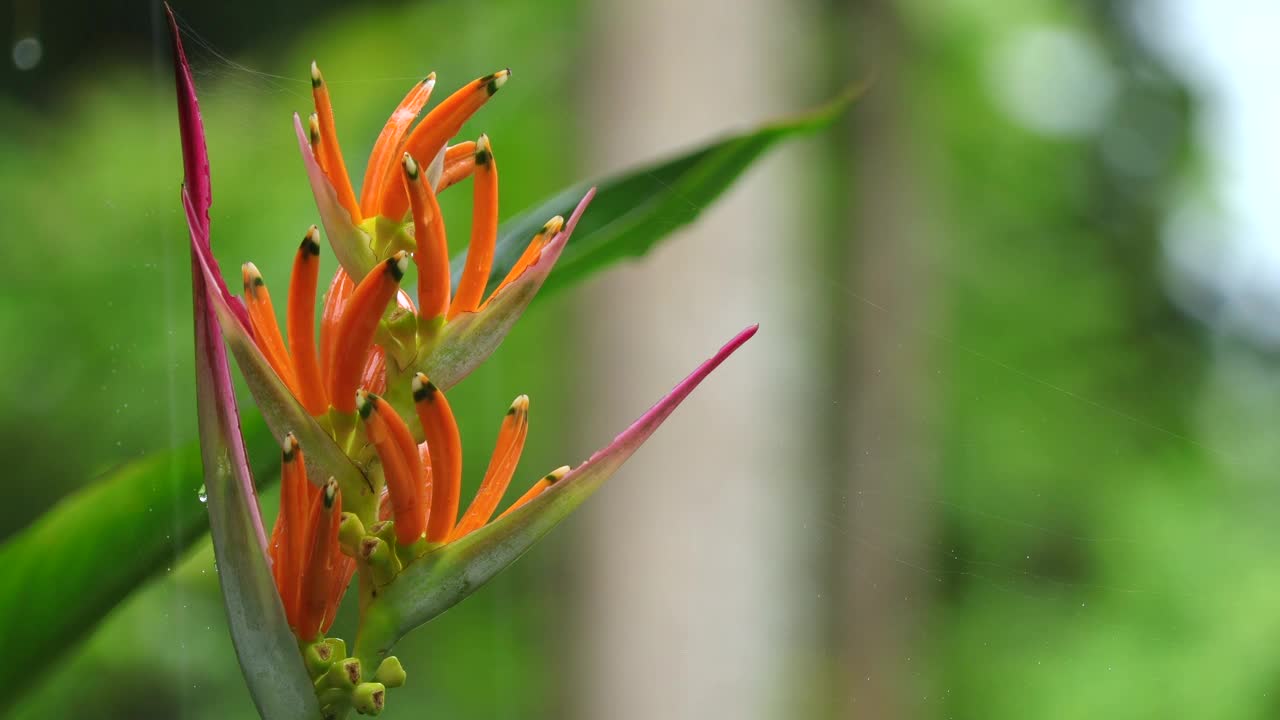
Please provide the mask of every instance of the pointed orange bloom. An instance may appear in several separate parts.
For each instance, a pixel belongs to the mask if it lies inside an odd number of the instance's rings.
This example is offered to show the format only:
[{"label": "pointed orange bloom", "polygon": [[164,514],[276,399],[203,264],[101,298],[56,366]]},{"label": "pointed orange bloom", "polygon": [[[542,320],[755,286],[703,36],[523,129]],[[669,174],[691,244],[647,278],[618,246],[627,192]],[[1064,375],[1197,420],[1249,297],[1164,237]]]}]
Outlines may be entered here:
[{"label": "pointed orange bloom", "polygon": [[377,396],[362,389],[356,393],[356,403],[369,440],[374,446],[384,469],[385,480],[391,505],[397,540],[401,545],[410,545],[424,535],[431,501],[425,486],[426,479],[419,448],[405,422]]},{"label": "pointed orange bloom", "polygon": [[316,638],[331,626],[339,597],[330,597],[329,593],[334,585],[333,578],[338,564],[345,561],[338,548],[338,531],[341,512],[341,498],[335,480],[330,479],[312,501],[307,523],[309,547],[305,548],[306,558],[299,581],[300,586],[299,615],[297,630],[298,637],[303,640]]},{"label": "pointed orange bloom", "polygon": [[[408,427],[381,397],[363,390],[357,391],[357,405],[367,438],[374,447],[383,468],[386,484],[380,517],[393,520],[397,544],[408,547],[423,537],[435,544],[455,541],[486,525],[493,516],[511,482],[523,449],[528,429],[528,397],[518,396],[504,417],[492,456],[478,491],[460,520],[458,514],[462,467],[462,450],[458,428],[444,394],[420,373],[412,382],[414,402],[426,442],[416,445]],[[566,466],[539,479],[503,515],[535,498],[568,472]]]},{"label": "pointed orange bloom", "polygon": [[341,509],[341,496],[332,478],[322,489],[311,485],[307,478],[303,453],[293,435],[288,435],[283,445],[280,507],[268,549],[275,581],[290,626],[301,643],[312,642],[332,625],[339,602],[355,570],[354,561],[340,554],[337,533]]},{"label": "pointed orange bloom", "polygon": [[539,261],[543,248],[564,228],[564,218],[560,216],[555,216],[538,232],[508,273],[481,307],[482,309],[493,298],[514,282],[531,266]]},{"label": "pointed orange bloom", "polygon": [[472,236],[464,270],[448,314],[449,320],[463,312],[475,312],[482,301],[493,261],[498,225],[498,176],[496,162],[487,136],[481,135],[476,143],[473,203]]},{"label": "pointed orange bloom", "polygon": [[517,398],[508,411],[503,421],[490,462],[476,495],[451,535],[451,540],[460,538],[484,525],[490,520],[511,480],[522,452],[528,428],[528,396],[521,395]]},{"label": "pointed orange bloom", "polygon": [[335,341],[342,350],[334,357],[329,376],[329,397],[333,407],[342,412],[355,412],[355,393],[369,352],[372,346],[375,332],[385,310],[399,289],[399,283],[408,267],[408,255],[402,252],[376,267],[352,292],[336,332]]},{"label": "pointed orange bloom", "polygon": [[431,74],[411,90],[392,114],[378,137],[370,156],[362,188],[361,207],[365,216],[377,215],[381,193],[380,180],[392,172],[399,159],[398,151],[410,126],[428,100],[436,82],[435,73]]},{"label": "pointed orange bloom", "polygon": [[245,263],[242,267],[244,299],[255,337],[265,357],[284,383],[296,394],[298,386],[291,362],[278,327],[271,298],[261,274],[253,263]]},{"label": "pointed orange bloom", "polygon": [[318,228],[313,224],[306,234],[296,254],[291,278],[287,311],[287,332],[289,349],[296,377],[298,398],[311,415],[320,415],[328,409],[328,401],[315,342],[315,326],[314,311],[317,293],[320,248]]},{"label": "pointed orange bloom", "polygon": [[444,542],[448,540],[456,523],[461,491],[461,443],[458,428],[447,399],[423,373],[419,373],[413,378],[412,389],[416,412],[423,431],[433,473],[433,486],[430,516],[428,522],[427,537],[430,542]]},{"label": "pointed orange bloom", "polygon": [[339,145],[332,105],[327,85],[324,81],[317,64],[313,61],[311,68],[311,80],[318,124],[318,133],[313,130],[313,139],[318,135],[320,146],[321,161],[336,189],[340,203],[350,214],[353,221],[359,223],[362,218],[346,169],[344,160]]},{"label": "pointed orange bloom", "polygon": [[405,152],[402,163],[411,203],[415,239],[417,244],[415,259],[419,275],[418,307],[423,318],[429,320],[446,315],[450,305],[451,275],[447,239],[442,213],[436,199],[436,193],[420,172],[420,167],[412,156]]},{"label": "pointed orange bloom", "polygon": [[[510,70],[506,69],[474,81],[456,92],[431,111],[423,121],[414,129],[405,142],[403,150],[418,158],[430,161],[443,149],[448,140],[457,134],[465,122],[506,83],[510,76]],[[403,218],[408,208],[408,199],[394,174],[384,177],[380,214],[393,220]]]},{"label": "pointed orange bloom", "polygon": [[446,148],[441,177],[436,189],[439,193],[447,188],[470,177],[476,169],[475,154],[476,143],[472,141],[465,141]]},{"label": "pointed orange bloom", "polygon": [[319,360],[321,376],[327,389],[330,371],[335,363],[335,358],[338,352],[337,334],[339,322],[345,313],[347,303],[355,287],[355,282],[344,270],[339,269],[332,280],[326,294],[321,316],[321,326],[319,346]]},{"label": "pointed orange bloom", "polygon": [[[388,482],[389,502],[394,509],[411,500],[419,493],[426,492],[426,513],[413,517],[415,533],[418,520],[425,522],[427,539],[432,543],[451,542],[466,536],[489,522],[511,482],[524,446],[528,428],[528,397],[522,395],[515,400],[504,417],[490,462],[476,495],[462,517],[458,518],[462,470],[462,451],[459,430],[445,395],[420,372],[412,381],[413,397],[418,418],[426,440],[420,450],[424,477],[416,488],[403,488]],[[563,473],[557,470],[534,484],[511,508],[527,503],[556,481]],[[385,461],[394,448],[380,439],[381,428],[370,423],[367,427],[370,441],[377,445],[379,455]],[[401,514],[398,509],[393,511],[398,537]],[[374,398],[369,409],[386,407],[380,399]],[[398,451],[402,455],[409,454],[403,439]],[[419,534],[405,535],[410,541],[418,539]],[[397,492],[406,498],[397,501]]]},{"label": "pointed orange bloom", "polygon": [[570,472],[571,468],[566,465],[556,469],[532,485],[526,493],[513,502],[497,519],[500,519],[528,503],[557,482]]}]

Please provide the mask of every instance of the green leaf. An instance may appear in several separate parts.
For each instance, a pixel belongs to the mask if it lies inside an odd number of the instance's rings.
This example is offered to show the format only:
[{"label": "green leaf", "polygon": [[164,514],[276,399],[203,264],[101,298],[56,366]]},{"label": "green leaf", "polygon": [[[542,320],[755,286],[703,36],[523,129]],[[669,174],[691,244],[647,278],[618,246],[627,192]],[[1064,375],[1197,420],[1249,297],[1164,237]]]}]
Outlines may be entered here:
[{"label": "green leaf", "polygon": [[[211,392],[202,387],[199,391],[204,474],[208,497],[208,516],[228,624],[244,678],[259,713],[264,720],[313,719],[319,716],[319,705],[276,589],[255,521],[259,514],[256,497],[244,491],[246,477],[237,472],[229,446],[240,441],[237,428],[212,428],[204,416],[215,411],[205,409],[213,400]],[[218,341],[215,329],[212,340]]]},{"label": "green leaf", "polygon": [[[202,483],[199,446],[193,443],[183,448],[156,453],[111,472],[71,495],[0,547],[0,634],[8,650],[25,659],[27,673],[34,677],[91,631],[115,605],[171,564],[207,531],[208,515],[195,496]],[[672,159],[597,182],[585,182],[565,190],[502,224],[489,290],[504,277],[529,240],[551,216],[567,215],[593,184],[600,188],[545,284],[560,289],[581,280],[612,261],[641,254],[693,219],[775,142],[827,126],[849,103],[852,93],[819,110],[713,142]],[[265,425],[251,412],[242,427],[261,488],[278,477],[278,446]],[[464,258],[454,260],[455,282]]]},{"label": "green leaf", "polygon": [[320,712],[318,701],[279,597],[267,556],[268,543],[241,429],[228,358],[218,325],[243,331],[243,326],[232,316],[224,293],[217,289],[218,276],[202,251],[208,249],[206,228],[197,224],[208,210],[194,207],[185,188],[183,194],[190,222],[192,261],[198,427],[210,530],[229,629],[245,682],[262,720],[314,720]]},{"label": "green leaf", "polygon": [[[0,547],[0,635],[7,651],[23,659],[25,672],[36,678],[65,651],[76,646],[108,612],[144,582],[180,561],[182,554],[209,530],[206,509],[197,497],[202,484],[200,446],[194,444],[156,453],[113,470],[62,501]],[[279,469],[278,451],[264,424],[254,416],[244,423],[251,456],[260,459],[254,470],[258,479],[271,479]],[[13,693],[5,693],[6,700],[17,700]],[[13,688],[27,687],[31,683],[18,683]]]},{"label": "green leaf", "polygon": [[230,633],[246,685],[262,720],[304,720],[317,717],[320,707],[277,592],[267,556],[268,543],[241,426],[229,361],[220,325],[245,335],[248,331],[240,305],[234,303],[211,255],[209,216],[210,194],[207,153],[196,93],[173,13],[166,6],[172,39],[185,172],[182,199],[188,222],[192,267],[197,415],[203,473],[207,494],[209,524]]},{"label": "green leaf", "polygon": [[[568,188],[503,223],[486,292],[492,292],[546,221],[557,215],[568,217],[579,201],[593,186],[597,188],[596,196],[544,285],[543,293],[571,285],[607,265],[625,258],[641,256],[674,231],[692,222],[741,176],[764,152],[782,140],[824,129],[837,119],[860,92],[860,88],[851,88],[839,97],[814,110],[775,121],[755,129],[728,136],[675,157],[603,179],[583,182]],[[458,285],[466,257],[465,251],[451,261],[454,286]]]}]

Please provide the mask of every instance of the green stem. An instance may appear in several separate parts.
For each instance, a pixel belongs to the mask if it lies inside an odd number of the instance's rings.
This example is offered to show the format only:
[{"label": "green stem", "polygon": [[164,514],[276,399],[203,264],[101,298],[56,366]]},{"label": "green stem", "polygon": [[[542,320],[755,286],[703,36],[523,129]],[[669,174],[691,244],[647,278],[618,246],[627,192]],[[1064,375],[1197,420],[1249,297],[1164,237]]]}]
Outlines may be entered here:
[{"label": "green stem", "polygon": [[373,672],[390,653],[392,646],[399,637],[399,622],[398,613],[385,602],[381,602],[378,589],[366,586],[366,579],[361,577],[361,596],[362,610],[353,653],[360,661],[363,667]]}]

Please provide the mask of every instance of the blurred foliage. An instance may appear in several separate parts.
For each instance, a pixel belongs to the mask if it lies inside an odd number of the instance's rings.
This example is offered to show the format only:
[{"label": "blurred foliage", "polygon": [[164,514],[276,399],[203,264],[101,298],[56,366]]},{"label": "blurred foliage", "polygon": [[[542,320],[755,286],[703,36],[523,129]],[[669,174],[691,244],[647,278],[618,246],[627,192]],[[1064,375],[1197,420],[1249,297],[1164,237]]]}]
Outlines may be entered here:
[{"label": "blurred foliage", "polygon": [[[1208,358],[1204,330],[1176,312],[1165,294],[1160,236],[1165,210],[1188,160],[1190,98],[1137,38],[1129,2],[1064,3],[1037,1],[994,12],[994,4],[943,11],[933,3],[911,5],[913,101],[918,133],[935,141],[925,170],[942,196],[936,224],[943,242],[931,265],[942,277],[943,330],[933,348],[938,393],[937,534],[933,561],[941,576],[927,631],[933,716],[963,718],[1177,717],[1264,718],[1275,714],[1274,689],[1280,657],[1270,646],[1278,623],[1270,607],[1280,589],[1280,569],[1265,550],[1277,540],[1274,523],[1240,509],[1267,496],[1224,481],[1222,455],[1199,442]],[[1049,28],[1096,48],[1113,89],[1108,111],[1094,131],[1071,137],[1048,137],[1018,124],[992,100],[993,51],[1026,33]]]}]

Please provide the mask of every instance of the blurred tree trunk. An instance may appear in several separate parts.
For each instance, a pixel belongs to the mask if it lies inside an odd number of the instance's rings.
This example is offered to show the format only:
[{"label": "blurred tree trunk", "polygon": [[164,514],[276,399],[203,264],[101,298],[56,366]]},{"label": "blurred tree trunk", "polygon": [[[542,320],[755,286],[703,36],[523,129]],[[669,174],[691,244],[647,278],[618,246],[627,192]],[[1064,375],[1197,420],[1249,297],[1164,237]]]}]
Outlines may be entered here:
[{"label": "blurred tree trunk", "polygon": [[[796,538],[816,453],[808,415],[801,415],[812,350],[803,340],[812,330],[795,319],[813,311],[799,306],[792,255],[805,246],[806,225],[794,203],[804,179],[774,156],[707,212],[698,223],[648,258],[605,273],[588,291],[582,343],[589,351],[580,386],[582,452],[607,440],[735,332],[753,322],[761,322],[761,333],[699,389],[577,520],[578,547],[573,646],[575,671],[566,675],[571,716],[583,718],[749,719],[775,716],[795,651],[795,617],[814,594]],[[585,86],[588,174],[618,170],[730,128],[740,128],[790,109],[781,43],[799,39],[774,32],[797,7],[780,0],[713,2],[599,0],[591,4],[592,43]]]},{"label": "blurred tree trunk", "polygon": [[834,490],[845,509],[843,533],[830,539],[829,562],[836,588],[830,634],[842,676],[835,692],[843,716],[881,720],[917,717],[911,698],[918,696],[923,661],[913,650],[924,612],[929,560],[924,541],[930,535],[928,516],[917,499],[930,496],[931,448],[924,415],[928,399],[927,351],[931,284],[922,255],[928,241],[928,210],[914,148],[904,63],[908,40],[893,0],[862,0],[832,6],[833,23],[842,39],[835,56],[845,58],[843,82],[873,78],[869,92],[856,105],[845,126],[850,186],[838,201],[845,214],[847,245],[836,249],[832,268],[843,268],[843,284],[834,289],[831,304],[838,340],[831,382],[841,403],[834,407],[830,450],[838,484]]}]

